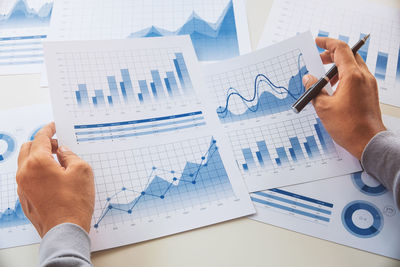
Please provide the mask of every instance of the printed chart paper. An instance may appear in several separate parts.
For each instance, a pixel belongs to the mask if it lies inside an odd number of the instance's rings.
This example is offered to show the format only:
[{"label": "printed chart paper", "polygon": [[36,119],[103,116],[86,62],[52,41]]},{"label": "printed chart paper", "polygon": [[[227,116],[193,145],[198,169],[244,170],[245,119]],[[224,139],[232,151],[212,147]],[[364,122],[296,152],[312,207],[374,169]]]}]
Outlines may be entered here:
[{"label": "printed chart paper", "polygon": [[43,54],[42,41],[46,39],[52,13],[53,5],[53,0],[14,0],[12,1],[1,1],[0,6],[0,75],[35,73],[41,73],[43,64]]},{"label": "printed chart paper", "polygon": [[[371,73],[375,75],[379,86],[380,101],[386,104],[400,106],[400,9],[391,8],[365,1],[341,1],[328,2],[321,0],[308,0],[304,1],[286,0],[275,0],[262,36],[259,45],[261,47],[278,42],[302,32],[310,30],[314,36],[330,37],[342,40],[352,46],[367,34],[372,34],[369,40],[358,52],[366,62]],[[336,16],[325,16],[329,13]],[[323,49],[319,48],[319,53],[323,52]]]},{"label": "printed chart paper", "polygon": [[361,170],[358,161],[340,147],[335,144],[323,126],[311,104],[301,114],[295,114],[290,107],[305,90],[302,81],[302,77],[309,72],[316,76],[320,76],[325,72],[310,33],[305,33],[291,39],[258,51],[232,59],[210,65],[205,68],[208,88],[209,102],[218,117],[220,125],[229,137],[229,141],[233,149],[236,165],[240,170],[250,192],[342,175]]},{"label": "printed chart paper", "polygon": [[188,35],[162,38],[148,38],[104,41],[50,42],[45,44],[47,70],[50,75],[49,82],[59,142],[66,145],[91,164],[95,175],[96,194],[95,207],[90,235],[92,240],[92,250],[99,250],[139,242],[196,228],[254,213],[254,209],[242,179],[223,135],[214,129],[218,119],[214,112],[206,111],[199,93],[203,87],[195,52]]},{"label": "printed chart paper", "polygon": [[40,242],[40,238],[30,221],[25,217],[18,199],[17,192],[16,176],[18,155],[20,147],[23,143],[33,140],[34,136],[42,126],[52,121],[52,113],[50,105],[34,105],[21,108],[0,111],[0,120],[2,123],[0,126],[0,237],[0,249],[30,244]]}]

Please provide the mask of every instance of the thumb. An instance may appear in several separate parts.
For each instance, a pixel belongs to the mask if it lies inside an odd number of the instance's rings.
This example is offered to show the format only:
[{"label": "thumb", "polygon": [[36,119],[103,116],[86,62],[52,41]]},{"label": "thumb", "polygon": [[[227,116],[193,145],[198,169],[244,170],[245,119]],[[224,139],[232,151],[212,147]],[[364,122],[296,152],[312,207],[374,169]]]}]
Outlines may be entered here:
[{"label": "thumb", "polygon": [[73,163],[81,160],[78,155],[77,155],[71,151],[71,150],[64,146],[60,146],[58,150],[57,151],[57,157],[62,167],[67,168]]}]

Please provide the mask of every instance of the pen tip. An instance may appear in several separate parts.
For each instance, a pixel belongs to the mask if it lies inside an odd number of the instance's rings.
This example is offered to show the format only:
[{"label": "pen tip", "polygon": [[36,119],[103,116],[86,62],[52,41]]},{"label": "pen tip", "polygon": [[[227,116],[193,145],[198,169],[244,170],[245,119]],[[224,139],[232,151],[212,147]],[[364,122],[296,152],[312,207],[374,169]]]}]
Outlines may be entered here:
[{"label": "pen tip", "polygon": [[365,40],[368,40],[370,36],[370,34],[368,34],[365,36]]}]

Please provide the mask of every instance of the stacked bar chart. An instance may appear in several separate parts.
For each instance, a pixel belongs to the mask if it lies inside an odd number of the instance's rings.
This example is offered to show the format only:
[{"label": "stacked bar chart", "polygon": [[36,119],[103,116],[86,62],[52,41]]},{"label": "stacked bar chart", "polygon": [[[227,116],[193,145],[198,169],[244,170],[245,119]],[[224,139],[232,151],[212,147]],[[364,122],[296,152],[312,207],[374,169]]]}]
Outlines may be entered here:
[{"label": "stacked bar chart", "polygon": [[337,152],[334,143],[322,124],[319,118],[308,119],[307,123],[302,125],[302,129],[292,136],[287,133],[277,138],[273,137],[282,133],[284,129],[288,129],[288,132],[296,132],[296,128],[291,121],[287,121],[283,125],[277,124],[267,125],[258,130],[251,129],[244,131],[238,131],[230,135],[232,145],[236,145],[240,144],[240,149],[236,149],[236,156],[238,164],[244,172],[258,171],[260,169],[275,169],[288,167],[329,158],[337,157]]},{"label": "stacked bar chart", "polygon": [[[100,108],[127,105],[134,103],[144,104],[153,101],[163,100],[167,98],[171,99],[183,95],[192,94],[193,90],[193,86],[184,57],[182,53],[175,53],[175,58],[172,59],[174,70],[162,72],[156,69],[150,70],[151,80],[134,79],[128,68],[120,69],[120,81],[116,75],[105,77],[109,90],[101,89],[97,89],[89,90],[86,83],[78,84],[78,89],[75,93],[76,102],[79,107],[87,107]],[[92,94],[88,93],[92,90]]]}]

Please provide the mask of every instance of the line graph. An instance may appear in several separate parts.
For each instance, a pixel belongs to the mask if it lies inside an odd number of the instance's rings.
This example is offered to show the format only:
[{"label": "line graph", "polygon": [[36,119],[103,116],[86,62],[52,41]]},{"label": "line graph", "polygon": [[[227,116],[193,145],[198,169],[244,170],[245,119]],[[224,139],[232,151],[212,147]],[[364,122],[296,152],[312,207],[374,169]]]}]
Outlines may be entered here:
[{"label": "line graph", "polygon": [[[100,228],[103,224],[107,225],[116,221],[130,221],[157,214],[166,214],[181,209],[190,208],[197,205],[235,197],[230,181],[221,158],[217,142],[214,138],[203,138],[199,140],[187,140],[182,142],[168,144],[164,146],[149,147],[134,151],[124,151],[117,154],[122,155],[132,154],[136,164],[140,164],[132,178],[128,179],[126,174],[120,173],[115,176],[126,176],[122,181],[114,181],[115,191],[109,188],[109,182],[106,192],[98,192],[98,198],[93,224],[94,229]],[[94,168],[97,184],[97,188],[101,188],[101,177],[100,170]],[[164,151],[168,149],[172,150],[163,153],[164,157],[159,159],[157,154],[150,154],[150,151]],[[102,164],[104,169],[104,163],[97,163],[93,155],[86,158],[89,162],[93,161],[93,166]],[[173,165],[164,164],[167,156]],[[118,162],[125,161],[129,164],[129,159],[118,158]],[[124,170],[125,166],[119,166],[115,169]],[[142,154],[142,158],[135,158]]]},{"label": "line graph", "polygon": [[145,37],[154,37],[176,35],[190,35],[194,47],[199,60],[206,61],[224,59],[239,55],[239,47],[236,28],[233,4],[232,0],[230,0],[215,24],[208,22],[199,16],[194,10],[188,19],[180,28],[175,31],[172,31],[158,27],[153,25],[147,28],[130,34],[128,38]]},{"label": "line graph", "polygon": [[[240,86],[229,86],[222,101],[222,95],[218,95],[218,101],[225,103],[218,107],[216,111],[221,122],[226,123],[239,121],[277,113],[284,111],[289,110],[291,105],[305,90],[302,81],[302,77],[309,72],[305,65],[302,54],[299,50],[295,50],[275,58],[269,59],[258,64],[259,68],[254,68],[249,72],[243,72],[237,71],[242,79],[247,81],[239,81]],[[208,86],[217,87],[220,92],[225,83],[221,82],[229,75],[221,75],[217,78],[213,78],[214,82],[210,82]],[[293,67],[288,71],[283,70],[282,62],[288,62]],[[254,75],[251,80],[255,80],[250,87],[248,80],[249,75]],[[289,78],[284,79],[285,74]],[[227,84],[231,84],[228,79]],[[277,76],[280,78],[278,82]],[[279,60],[280,63],[275,62]],[[278,72],[285,72],[284,74]]]},{"label": "line graph", "polygon": [[29,6],[27,0],[17,0],[13,5],[11,9],[8,13],[0,15],[0,28],[4,28],[37,27],[43,27],[49,25],[53,7],[53,2],[45,1],[40,1],[44,4],[37,10]]}]

